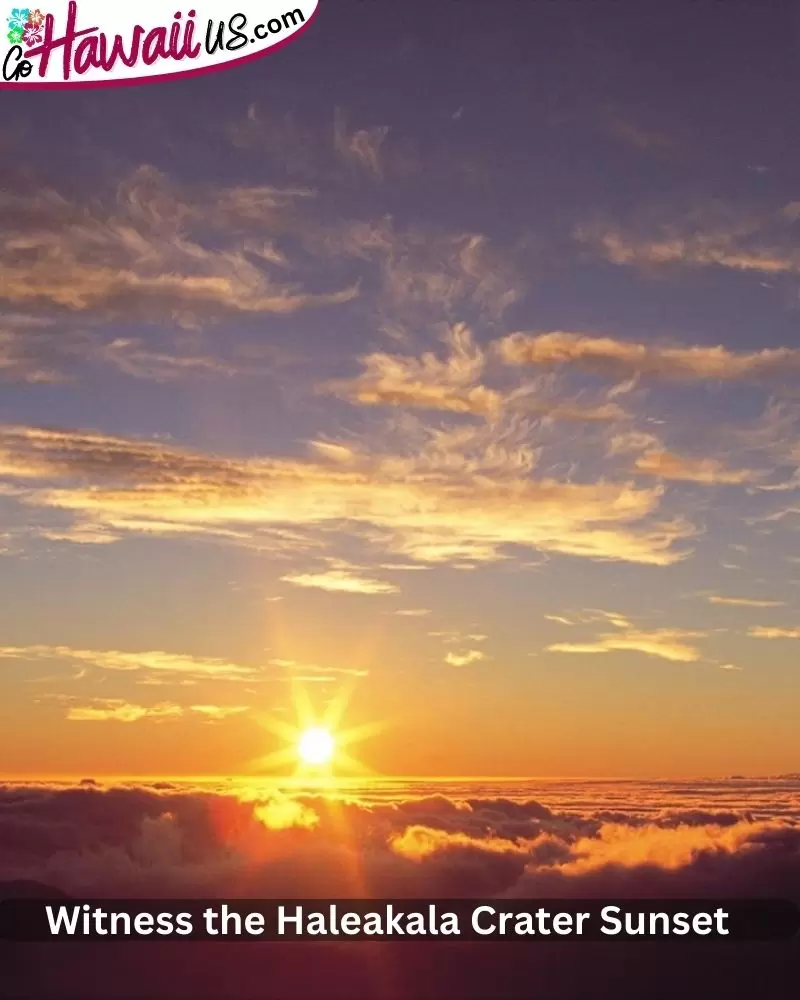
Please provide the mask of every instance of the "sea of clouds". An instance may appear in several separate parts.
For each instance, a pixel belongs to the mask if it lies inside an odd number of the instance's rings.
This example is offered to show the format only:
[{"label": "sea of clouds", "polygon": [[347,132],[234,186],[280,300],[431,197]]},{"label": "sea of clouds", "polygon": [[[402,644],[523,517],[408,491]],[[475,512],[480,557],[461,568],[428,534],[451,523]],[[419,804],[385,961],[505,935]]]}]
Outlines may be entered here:
[{"label": "sea of clouds", "polygon": [[[100,784],[11,783],[0,785],[0,895],[37,895],[55,890],[84,898],[452,897],[649,898],[774,896],[800,900],[800,775],[770,779],[691,782],[578,781],[554,782],[381,782],[330,791],[231,781]],[[147,941],[0,943],[0,996],[69,1000],[167,998],[174,1000],[489,1000],[524,997],[530,1000],[725,998],[796,997],[799,944],[556,942],[434,942],[389,943]]]},{"label": "sea of clouds", "polygon": [[233,781],[102,785],[90,780],[78,784],[12,783],[0,786],[0,881],[33,880],[79,897],[366,897],[598,896],[800,896],[800,776],[762,780],[738,779],[697,782],[572,781],[562,782],[387,782],[325,790]]}]

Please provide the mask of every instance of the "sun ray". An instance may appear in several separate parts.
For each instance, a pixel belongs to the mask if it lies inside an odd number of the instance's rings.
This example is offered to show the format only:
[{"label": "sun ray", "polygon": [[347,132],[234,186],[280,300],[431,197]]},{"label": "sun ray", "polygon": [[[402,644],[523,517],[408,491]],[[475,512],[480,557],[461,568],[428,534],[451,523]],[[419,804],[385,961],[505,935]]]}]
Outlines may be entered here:
[{"label": "sun ray", "polygon": [[293,765],[293,778],[316,784],[320,782],[327,784],[346,774],[369,775],[372,770],[346,749],[378,733],[385,728],[385,723],[373,722],[350,727],[341,727],[355,686],[350,679],[340,685],[321,712],[316,709],[308,689],[297,680],[292,685],[293,723],[267,715],[258,716],[258,720],[262,727],[281,739],[285,745],[251,762],[250,772],[277,772]]}]

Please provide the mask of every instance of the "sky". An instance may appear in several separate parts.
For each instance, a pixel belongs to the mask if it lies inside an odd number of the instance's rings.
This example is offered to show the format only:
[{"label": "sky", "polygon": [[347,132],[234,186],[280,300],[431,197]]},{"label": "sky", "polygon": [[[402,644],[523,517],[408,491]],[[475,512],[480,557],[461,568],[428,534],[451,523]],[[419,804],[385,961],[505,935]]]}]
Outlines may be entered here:
[{"label": "sky", "polygon": [[786,4],[537,4],[322,4],[313,24],[295,42],[256,62],[196,79],[122,89],[15,94],[3,103],[0,201],[0,771],[4,776],[253,775],[284,741],[271,720],[293,721],[302,698],[321,716],[336,705],[341,729],[366,734],[351,751],[368,775],[659,776],[783,774],[797,770],[800,429],[800,160],[796,124],[800,20]]}]

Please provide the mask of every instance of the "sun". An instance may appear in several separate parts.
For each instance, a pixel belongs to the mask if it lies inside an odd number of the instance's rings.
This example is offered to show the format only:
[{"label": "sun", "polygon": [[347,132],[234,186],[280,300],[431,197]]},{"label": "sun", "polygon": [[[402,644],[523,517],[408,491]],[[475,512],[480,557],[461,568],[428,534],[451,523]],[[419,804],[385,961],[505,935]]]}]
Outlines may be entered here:
[{"label": "sun", "polygon": [[277,768],[294,765],[292,780],[328,783],[337,780],[346,780],[346,775],[364,775],[372,773],[368,766],[352,756],[350,750],[352,746],[384,730],[386,722],[362,723],[356,726],[342,726],[343,720],[352,689],[351,685],[343,684],[328,698],[325,710],[320,712],[315,709],[308,690],[303,684],[296,682],[292,685],[292,699],[295,718],[294,722],[270,715],[258,716],[259,723],[282,741],[284,745],[250,762],[250,769],[258,771],[272,771]]},{"label": "sun", "polygon": [[320,726],[312,726],[301,733],[297,742],[297,755],[303,763],[310,766],[319,766],[326,765],[332,762],[336,748],[335,739],[328,729]]}]

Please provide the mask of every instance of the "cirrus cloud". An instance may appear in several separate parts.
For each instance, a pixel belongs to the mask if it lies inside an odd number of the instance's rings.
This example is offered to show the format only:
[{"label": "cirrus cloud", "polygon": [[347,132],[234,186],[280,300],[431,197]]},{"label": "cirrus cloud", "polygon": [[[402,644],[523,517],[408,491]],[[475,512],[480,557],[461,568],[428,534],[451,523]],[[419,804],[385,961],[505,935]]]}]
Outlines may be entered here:
[{"label": "cirrus cloud", "polygon": [[563,642],[550,645],[546,648],[552,652],[598,654],[614,651],[631,651],[675,662],[694,662],[701,659],[701,653],[690,640],[704,638],[707,633],[692,630],[665,628],[647,631],[630,628],[616,633],[607,633],[590,642]]},{"label": "cirrus cloud", "polygon": [[754,626],[749,629],[747,634],[752,637],[770,639],[796,639],[800,638],[800,628],[786,627],[776,627]]},{"label": "cirrus cloud", "polygon": [[531,475],[534,458],[522,439],[526,426],[512,427],[483,438],[466,429],[425,434],[413,452],[351,453],[353,461],[222,457],[158,440],[136,439],[91,432],[17,426],[0,426],[0,478],[24,485],[11,488],[15,501],[121,537],[129,534],[204,535],[255,546],[270,539],[295,548],[310,544],[310,531],[324,527],[348,531],[370,527],[377,544],[422,563],[496,560],[509,545],[598,559],[667,565],[687,556],[676,544],[693,536],[692,526],[678,518],[658,517],[661,489],[639,487],[630,482],[571,482]]},{"label": "cirrus cloud", "polygon": [[548,367],[572,366],[617,377],[637,375],[674,380],[731,381],[783,376],[792,371],[800,371],[800,349],[779,348],[748,352],[736,352],[724,346],[688,346],[638,342],[572,332],[555,331],[538,334],[519,332],[508,335],[497,342],[496,349],[503,361],[511,365],[528,365]]}]

